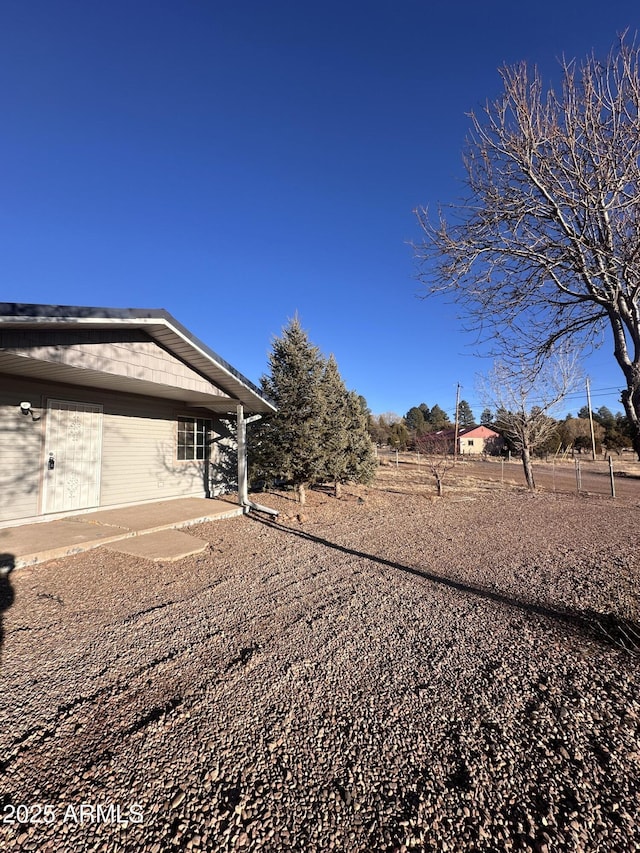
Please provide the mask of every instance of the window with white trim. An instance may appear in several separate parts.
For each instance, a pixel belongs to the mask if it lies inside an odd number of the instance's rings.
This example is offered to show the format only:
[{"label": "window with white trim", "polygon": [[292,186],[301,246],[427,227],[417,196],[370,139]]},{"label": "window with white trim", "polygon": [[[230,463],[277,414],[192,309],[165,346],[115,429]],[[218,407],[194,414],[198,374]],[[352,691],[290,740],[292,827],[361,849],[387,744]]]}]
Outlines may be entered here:
[{"label": "window with white trim", "polygon": [[207,458],[207,442],[208,434],[211,429],[211,421],[203,418],[195,418],[179,417],[178,422],[177,445],[177,460],[203,460]]}]

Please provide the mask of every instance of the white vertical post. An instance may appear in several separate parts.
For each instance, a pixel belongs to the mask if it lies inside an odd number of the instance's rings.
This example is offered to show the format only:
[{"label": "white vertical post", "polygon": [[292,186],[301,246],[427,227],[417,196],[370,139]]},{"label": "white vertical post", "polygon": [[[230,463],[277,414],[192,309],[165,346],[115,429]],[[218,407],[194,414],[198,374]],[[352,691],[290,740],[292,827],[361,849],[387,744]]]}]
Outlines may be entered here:
[{"label": "white vertical post", "polygon": [[247,468],[246,437],[246,423],[242,404],[237,404],[237,454],[238,476],[238,502],[241,506],[245,506],[248,499]]},{"label": "white vertical post", "polygon": [[615,485],[613,465],[613,460],[610,454],[608,458],[609,465],[609,469],[611,490],[611,495],[614,500],[616,496],[615,489]]}]

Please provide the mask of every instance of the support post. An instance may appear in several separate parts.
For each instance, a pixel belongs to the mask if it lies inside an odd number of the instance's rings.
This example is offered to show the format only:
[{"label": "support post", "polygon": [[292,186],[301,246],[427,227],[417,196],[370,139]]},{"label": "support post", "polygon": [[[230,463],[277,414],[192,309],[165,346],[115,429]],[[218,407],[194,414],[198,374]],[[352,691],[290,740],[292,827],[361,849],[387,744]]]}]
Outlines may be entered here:
[{"label": "support post", "polygon": [[615,485],[613,465],[613,460],[610,454],[608,458],[610,479],[611,491],[611,495],[614,500],[616,496],[615,489]]},{"label": "support post", "polygon": [[278,517],[278,511],[249,500],[248,493],[247,439],[247,424],[259,420],[262,416],[257,413],[245,419],[242,404],[237,404],[237,452],[238,474],[238,503],[244,510],[245,514],[252,510],[260,511],[273,517]]},{"label": "support post", "polygon": [[243,404],[237,404],[237,453],[238,475],[238,502],[242,507],[246,507],[248,500],[247,465],[246,436],[246,421],[244,417]]}]

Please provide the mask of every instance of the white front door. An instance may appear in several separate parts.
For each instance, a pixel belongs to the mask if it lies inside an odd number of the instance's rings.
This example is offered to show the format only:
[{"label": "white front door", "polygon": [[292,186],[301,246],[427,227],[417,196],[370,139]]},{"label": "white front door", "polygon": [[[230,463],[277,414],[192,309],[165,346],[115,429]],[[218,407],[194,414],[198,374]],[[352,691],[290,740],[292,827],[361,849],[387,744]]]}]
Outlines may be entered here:
[{"label": "white front door", "polygon": [[102,406],[68,401],[49,400],[47,408],[44,490],[44,513],[50,513],[94,507],[99,505],[102,432]]}]

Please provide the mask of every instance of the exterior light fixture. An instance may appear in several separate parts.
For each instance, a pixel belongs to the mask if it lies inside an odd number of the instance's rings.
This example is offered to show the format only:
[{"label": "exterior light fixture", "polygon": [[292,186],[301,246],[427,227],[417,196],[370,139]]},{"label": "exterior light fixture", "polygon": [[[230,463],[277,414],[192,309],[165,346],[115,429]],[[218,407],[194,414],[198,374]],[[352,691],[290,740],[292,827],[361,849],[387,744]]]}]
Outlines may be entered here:
[{"label": "exterior light fixture", "polygon": [[22,415],[26,416],[31,415],[32,421],[36,421],[40,420],[40,416],[36,416],[33,410],[32,405],[30,401],[24,401],[20,403],[20,410]]}]

